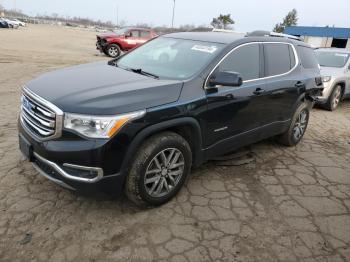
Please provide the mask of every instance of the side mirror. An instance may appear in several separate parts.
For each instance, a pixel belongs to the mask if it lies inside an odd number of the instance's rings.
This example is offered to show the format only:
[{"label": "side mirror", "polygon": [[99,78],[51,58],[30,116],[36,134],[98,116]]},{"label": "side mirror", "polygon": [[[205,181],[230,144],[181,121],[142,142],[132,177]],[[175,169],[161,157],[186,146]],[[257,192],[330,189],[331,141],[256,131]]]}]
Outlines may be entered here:
[{"label": "side mirror", "polygon": [[210,86],[214,87],[217,86],[241,86],[243,82],[242,78],[239,73],[230,71],[222,71],[224,72],[219,72],[215,73],[210,77],[209,82]]},{"label": "side mirror", "polygon": [[127,32],[126,34],[125,32],[125,38],[131,37],[131,32]]}]

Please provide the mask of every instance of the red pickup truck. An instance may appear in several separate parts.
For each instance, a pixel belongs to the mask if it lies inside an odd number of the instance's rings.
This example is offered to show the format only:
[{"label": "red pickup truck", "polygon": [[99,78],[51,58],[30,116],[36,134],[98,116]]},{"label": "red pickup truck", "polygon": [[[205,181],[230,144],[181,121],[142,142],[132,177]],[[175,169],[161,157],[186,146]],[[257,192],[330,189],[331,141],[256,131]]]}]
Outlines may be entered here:
[{"label": "red pickup truck", "polygon": [[136,47],[140,45],[157,36],[153,29],[135,28],[124,28],[119,30],[112,33],[106,33],[97,35],[97,44],[96,42],[97,49],[109,56],[114,58],[119,56],[121,53],[121,51],[127,51]]}]

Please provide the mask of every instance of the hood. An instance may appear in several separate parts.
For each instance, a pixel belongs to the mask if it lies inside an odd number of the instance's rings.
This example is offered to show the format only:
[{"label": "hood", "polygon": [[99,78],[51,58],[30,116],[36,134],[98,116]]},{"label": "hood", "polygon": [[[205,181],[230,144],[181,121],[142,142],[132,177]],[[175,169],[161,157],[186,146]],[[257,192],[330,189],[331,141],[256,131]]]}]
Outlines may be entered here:
[{"label": "hood", "polygon": [[113,37],[119,37],[123,35],[121,34],[117,34],[113,32],[108,32],[106,33],[98,34],[97,36],[101,38],[102,39]]},{"label": "hood", "polygon": [[322,76],[328,76],[337,77],[342,75],[343,73],[343,68],[329,67],[321,66],[321,67],[320,71]]},{"label": "hood", "polygon": [[177,101],[180,95],[183,84],[183,82],[175,80],[159,80],[124,70],[114,66],[108,65],[107,62],[98,62],[96,63],[86,64],[63,69],[47,73],[29,82],[26,87],[39,96],[52,103],[65,112],[98,115],[111,115],[130,112],[149,108],[166,104]]}]

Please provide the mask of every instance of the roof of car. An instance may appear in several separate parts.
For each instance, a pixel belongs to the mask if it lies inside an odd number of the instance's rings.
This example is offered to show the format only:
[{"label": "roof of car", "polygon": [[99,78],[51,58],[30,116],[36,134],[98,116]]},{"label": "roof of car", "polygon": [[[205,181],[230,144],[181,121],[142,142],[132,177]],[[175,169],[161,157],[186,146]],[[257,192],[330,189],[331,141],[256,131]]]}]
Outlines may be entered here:
[{"label": "roof of car", "polygon": [[215,32],[181,32],[177,33],[173,33],[165,35],[163,36],[165,37],[169,37],[174,38],[191,40],[209,42],[220,43],[225,44],[229,44],[237,40],[242,38],[242,35],[237,34],[233,33]]},{"label": "roof of car", "polygon": [[175,33],[167,34],[162,37],[165,37],[183,39],[198,41],[217,43],[225,44],[227,45],[241,39],[246,39],[246,42],[270,42],[268,41],[275,42],[281,42],[296,43],[294,44],[309,46],[303,42],[290,39],[282,37],[258,36],[246,36],[242,34],[238,33],[214,32],[181,32],[179,33]]},{"label": "roof of car", "polygon": [[150,31],[154,29],[149,28],[135,27],[125,27],[120,29],[134,30],[141,30]]}]

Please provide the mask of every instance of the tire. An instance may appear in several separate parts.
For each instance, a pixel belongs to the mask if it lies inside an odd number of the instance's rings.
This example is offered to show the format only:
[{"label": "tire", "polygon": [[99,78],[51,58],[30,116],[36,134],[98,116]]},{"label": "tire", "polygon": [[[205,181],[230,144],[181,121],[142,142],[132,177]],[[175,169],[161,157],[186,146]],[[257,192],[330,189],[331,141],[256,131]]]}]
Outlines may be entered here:
[{"label": "tire", "polygon": [[[131,166],[126,180],[125,191],[128,198],[137,205],[142,207],[153,206],[158,206],[167,202],[177,194],[185,182],[191,170],[192,156],[191,149],[187,141],[181,136],[172,132],[164,132],[151,137],[144,142],[138,151]],[[171,163],[166,165],[166,160]],[[162,166],[167,166],[166,169]]]},{"label": "tire", "polygon": [[336,85],[333,89],[331,94],[329,98],[328,99],[327,103],[324,105],[325,109],[329,110],[330,111],[334,111],[338,106],[341,100],[342,94],[342,89],[340,85]]},{"label": "tire", "polygon": [[108,46],[106,50],[107,55],[113,58],[116,58],[120,56],[121,52],[121,51],[120,47],[116,44],[112,44],[108,45]]},{"label": "tire", "polygon": [[309,120],[310,110],[308,104],[304,102],[298,106],[293,116],[289,129],[278,137],[278,142],[286,146],[294,146],[298,144],[300,142],[304,135],[308,125]]}]

